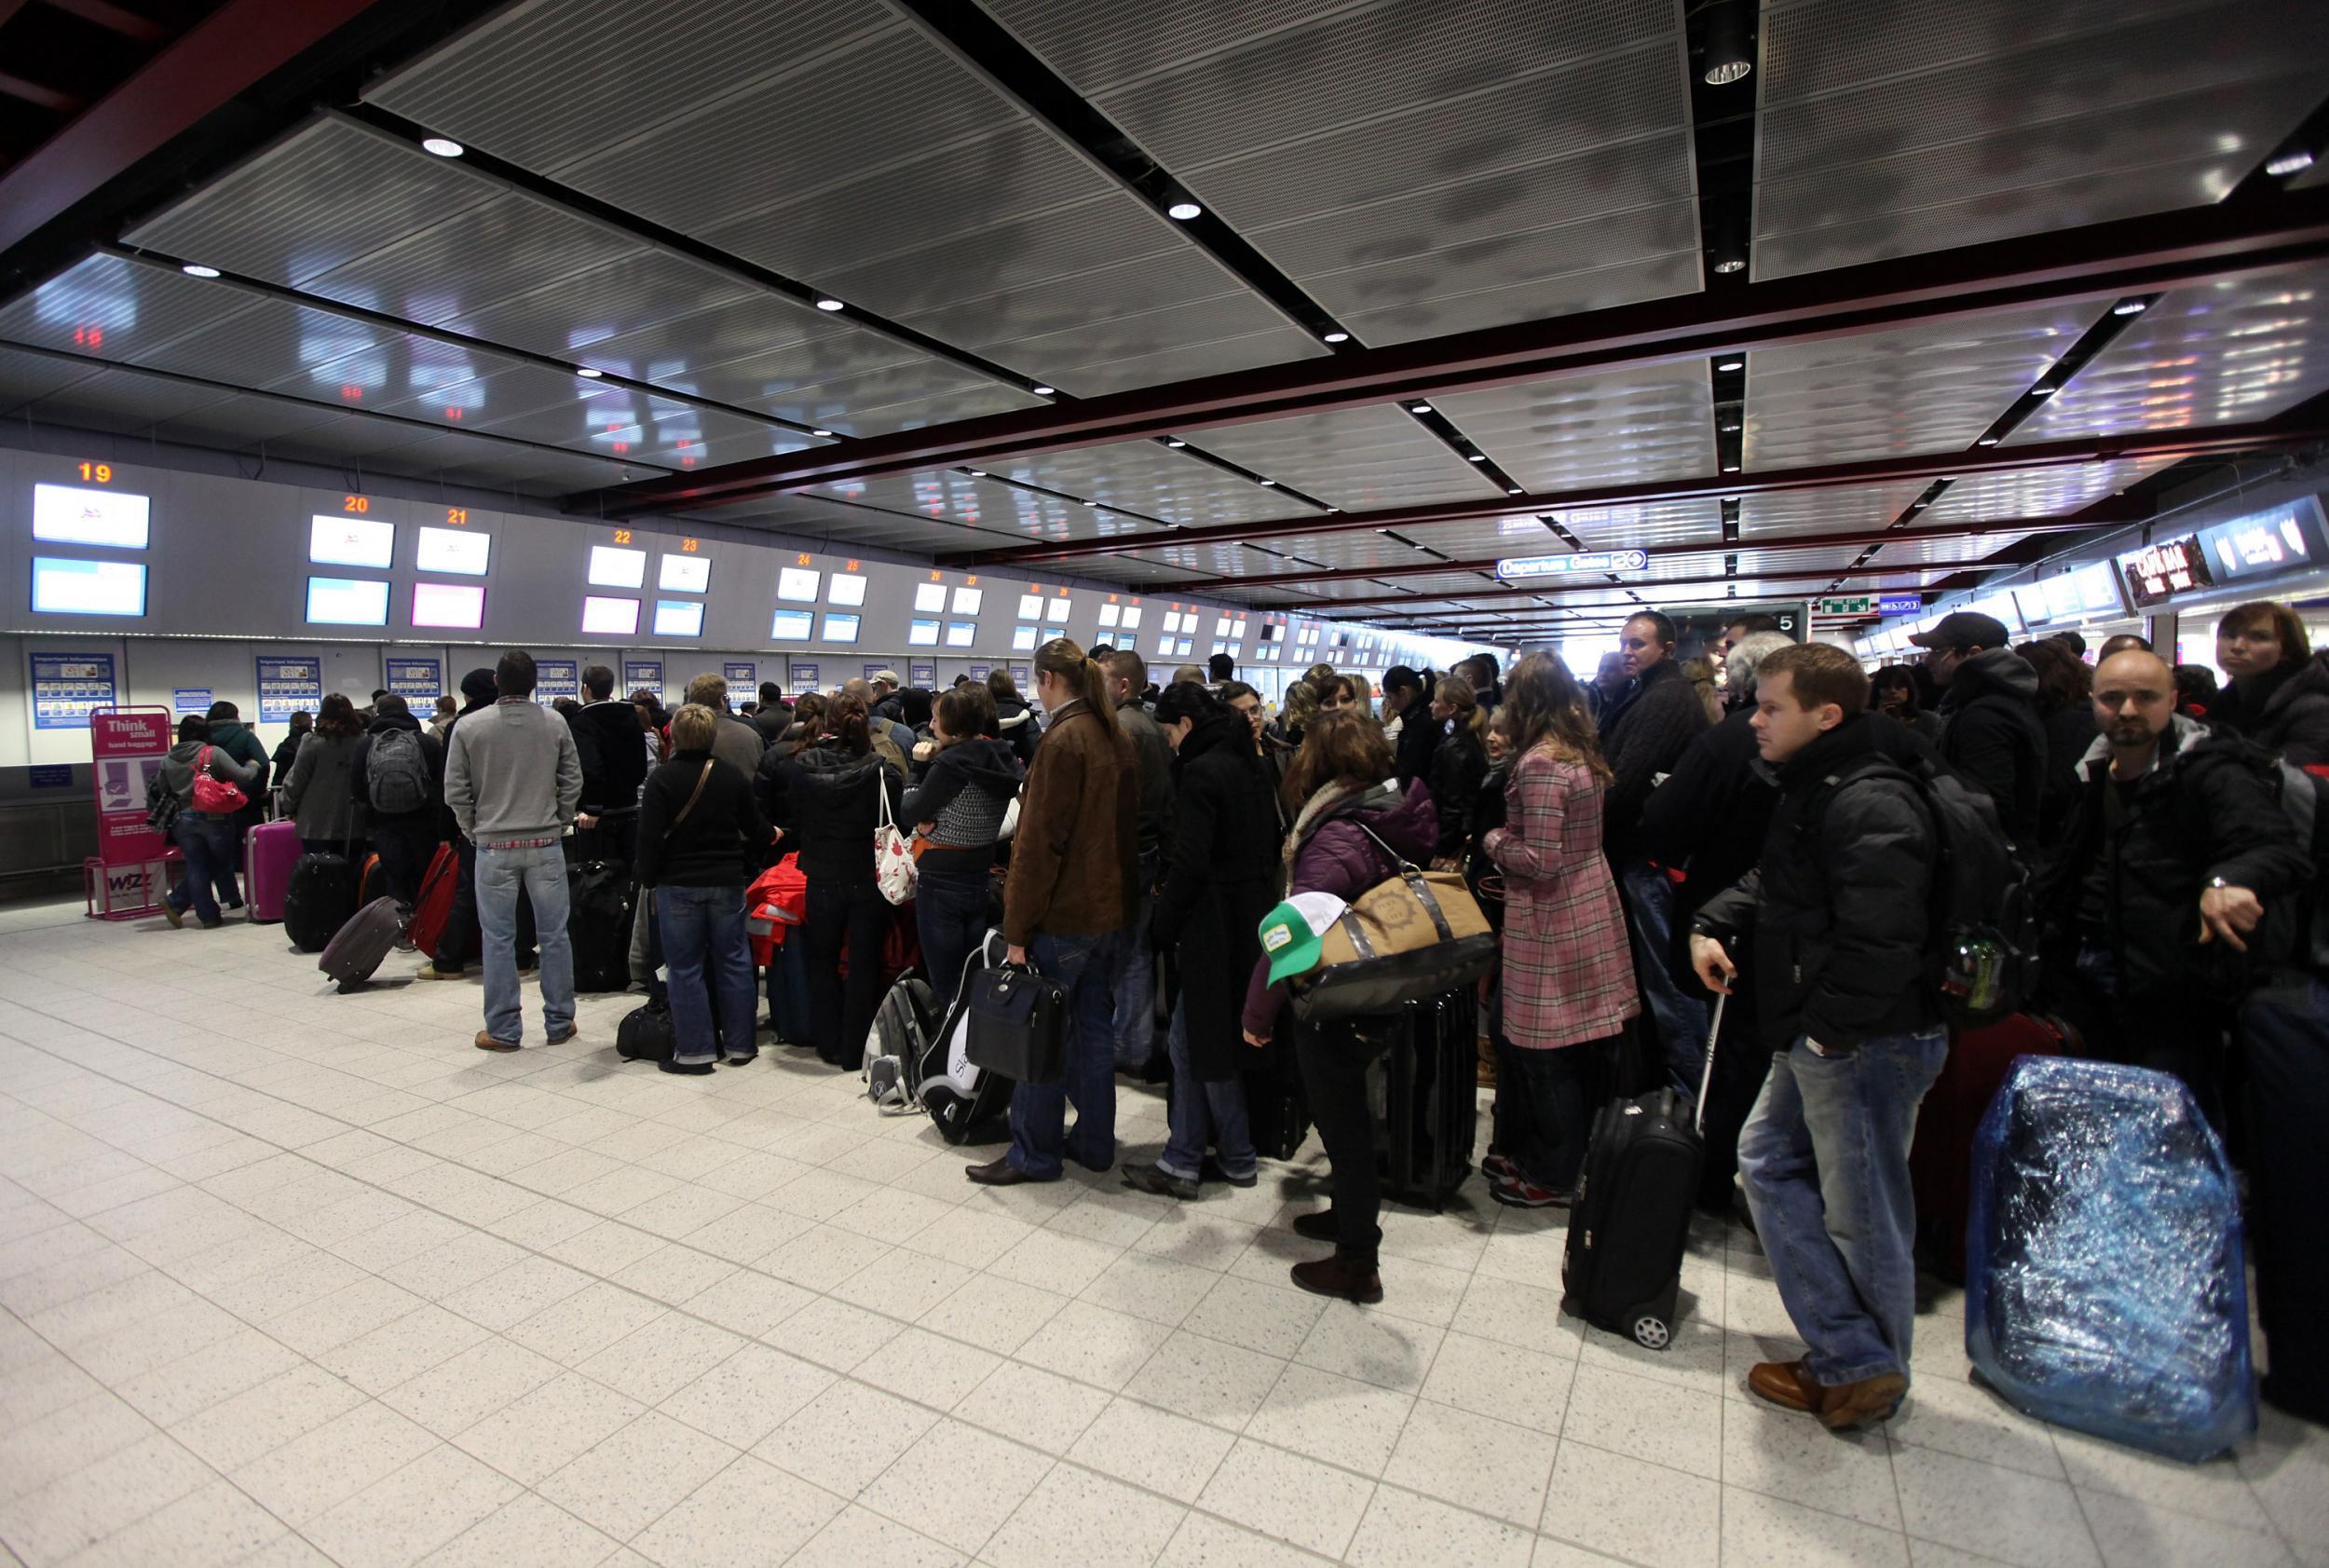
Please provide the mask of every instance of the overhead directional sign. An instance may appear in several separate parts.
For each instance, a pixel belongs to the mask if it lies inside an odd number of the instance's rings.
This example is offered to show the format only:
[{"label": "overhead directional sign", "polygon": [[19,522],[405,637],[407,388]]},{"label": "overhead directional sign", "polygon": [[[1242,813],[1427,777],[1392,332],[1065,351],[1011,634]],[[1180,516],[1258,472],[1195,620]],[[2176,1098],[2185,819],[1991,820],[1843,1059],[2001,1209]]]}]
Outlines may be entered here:
[{"label": "overhead directional sign", "polygon": [[1496,576],[1504,580],[1522,580],[1576,574],[1600,574],[1644,571],[1648,563],[1645,551],[1630,550],[1504,558],[1497,562]]},{"label": "overhead directional sign", "polygon": [[1879,614],[1886,615],[1920,613],[1925,606],[1921,593],[1883,594],[1878,597],[1877,609]]},{"label": "overhead directional sign", "polygon": [[1852,617],[1878,614],[1878,599],[1873,595],[1860,596],[1825,597],[1818,599],[1815,606],[1816,612],[1823,616],[1837,617]]}]

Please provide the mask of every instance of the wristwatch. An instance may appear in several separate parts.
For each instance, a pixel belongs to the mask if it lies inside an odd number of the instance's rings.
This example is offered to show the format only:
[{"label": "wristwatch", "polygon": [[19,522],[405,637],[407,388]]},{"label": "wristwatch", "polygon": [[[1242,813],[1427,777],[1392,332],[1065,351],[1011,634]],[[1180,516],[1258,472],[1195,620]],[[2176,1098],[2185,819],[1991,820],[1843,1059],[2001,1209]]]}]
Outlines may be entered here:
[{"label": "wristwatch", "polygon": [[2209,887],[2217,890],[2226,890],[2229,885],[2226,879],[2220,876],[2210,878]]}]

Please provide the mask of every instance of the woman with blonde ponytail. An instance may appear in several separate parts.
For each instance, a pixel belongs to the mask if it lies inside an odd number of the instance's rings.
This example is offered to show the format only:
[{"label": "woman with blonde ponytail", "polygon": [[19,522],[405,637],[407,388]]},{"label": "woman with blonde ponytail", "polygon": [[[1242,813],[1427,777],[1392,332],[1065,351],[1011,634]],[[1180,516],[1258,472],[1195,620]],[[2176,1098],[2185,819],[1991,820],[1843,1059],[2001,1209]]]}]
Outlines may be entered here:
[{"label": "woman with blonde ponytail", "polygon": [[[1005,1156],[965,1171],[972,1182],[999,1186],[1060,1179],[1066,1155],[1101,1173],[1114,1166],[1114,1062],[1111,990],[1118,946],[1132,922],[1137,896],[1137,770],[1131,741],[1116,722],[1101,666],[1073,642],[1061,637],[1042,645],[1033,660],[1035,697],[1048,716],[1026,782],[1004,897],[1004,930],[1010,963],[1031,965],[1068,991],[1069,1018],[1065,1081],[1015,1085],[1011,1107],[1012,1145]],[[1079,1117],[1071,1132],[1064,1125],[1069,1102]]]}]

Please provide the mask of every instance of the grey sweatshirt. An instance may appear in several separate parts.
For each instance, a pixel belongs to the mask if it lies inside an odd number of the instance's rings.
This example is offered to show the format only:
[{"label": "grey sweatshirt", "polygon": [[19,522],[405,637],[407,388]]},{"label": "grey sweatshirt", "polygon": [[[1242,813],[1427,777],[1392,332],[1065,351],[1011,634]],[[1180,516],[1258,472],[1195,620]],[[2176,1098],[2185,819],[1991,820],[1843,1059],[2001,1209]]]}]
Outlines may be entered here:
[{"label": "grey sweatshirt", "polygon": [[556,712],[525,699],[504,699],[470,714],[454,727],[445,772],[444,797],[463,836],[479,844],[556,836],[573,817],[581,796],[581,763],[570,727]]}]

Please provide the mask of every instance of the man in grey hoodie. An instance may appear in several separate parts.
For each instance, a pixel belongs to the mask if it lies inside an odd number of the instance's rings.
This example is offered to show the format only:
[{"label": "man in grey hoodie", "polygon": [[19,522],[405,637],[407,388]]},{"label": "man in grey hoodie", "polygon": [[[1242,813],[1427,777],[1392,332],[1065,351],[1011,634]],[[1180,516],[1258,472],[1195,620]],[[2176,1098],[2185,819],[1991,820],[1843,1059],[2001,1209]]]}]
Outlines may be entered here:
[{"label": "man in grey hoodie", "polygon": [[536,913],[547,1043],[559,1044],[574,1036],[575,996],[572,954],[567,930],[568,892],[560,838],[578,809],[582,783],[580,760],[570,728],[557,714],[533,702],[537,668],[530,653],[513,649],[501,656],[496,670],[497,702],[455,725],[446,762],[445,798],[462,835],[476,845],[476,893],[484,947],[486,1026],[474,1040],[480,1050],[517,1051],[522,1030],[516,955],[518,893],[522,885]]}]

